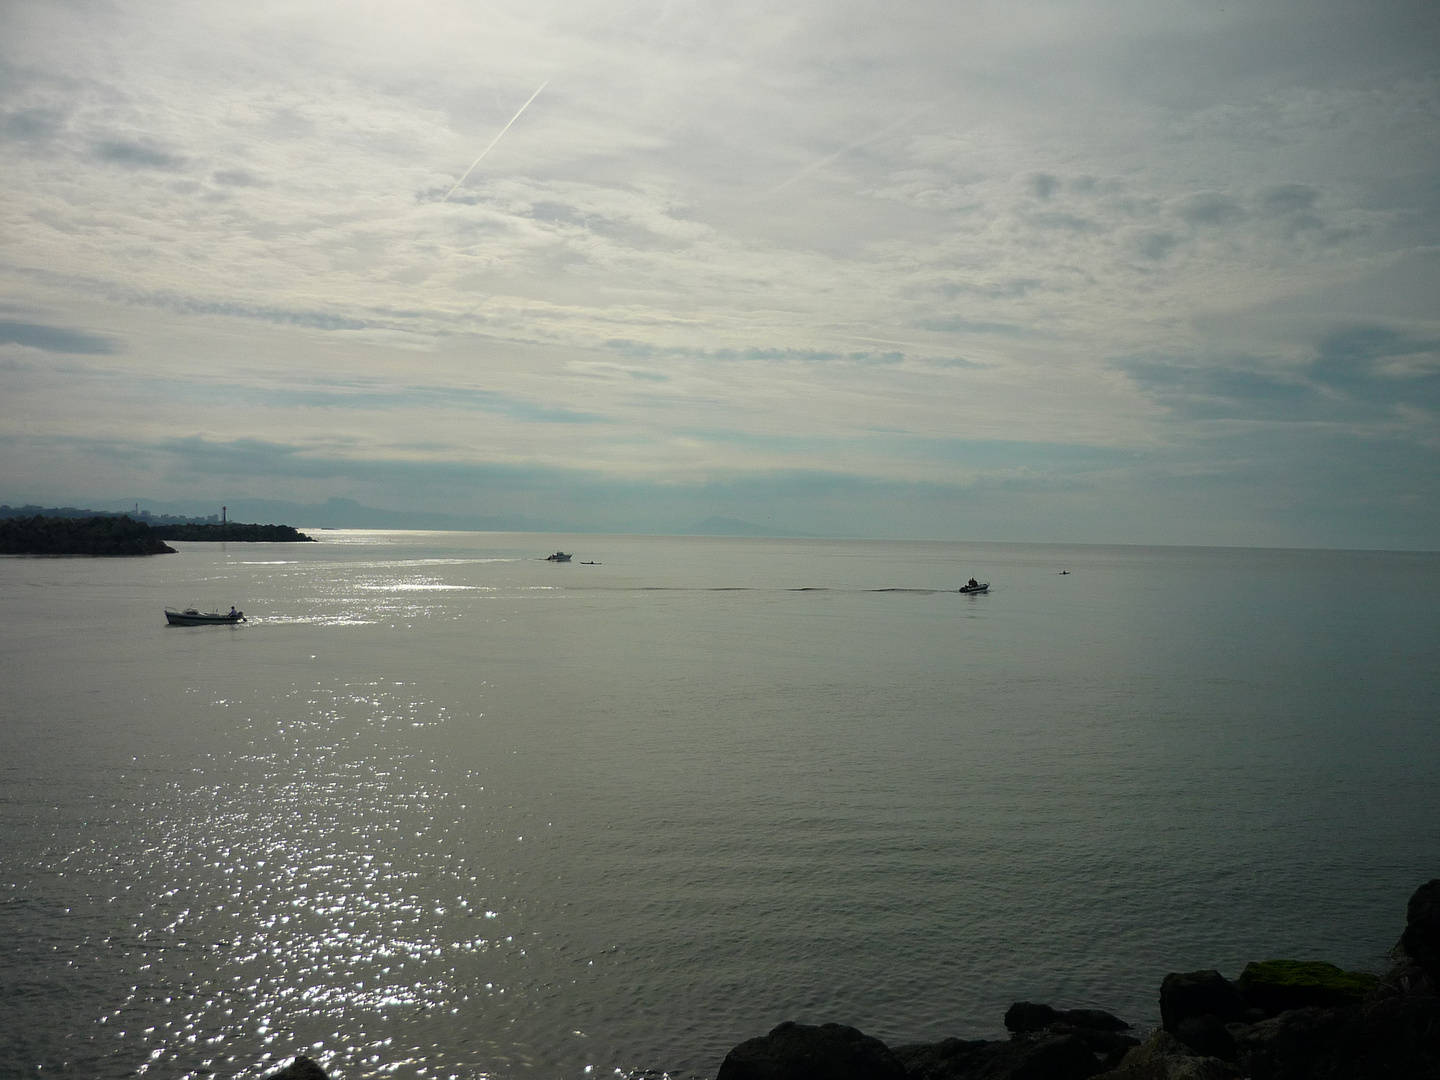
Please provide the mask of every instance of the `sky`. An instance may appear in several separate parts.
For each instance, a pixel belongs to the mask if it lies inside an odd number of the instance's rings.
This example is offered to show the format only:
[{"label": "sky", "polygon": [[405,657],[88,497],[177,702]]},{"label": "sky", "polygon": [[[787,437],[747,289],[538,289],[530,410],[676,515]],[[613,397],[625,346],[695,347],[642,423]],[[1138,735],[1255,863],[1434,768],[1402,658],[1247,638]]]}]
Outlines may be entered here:
[{"label": "sky", "polygon": [[388,510],[538,517],[592,531],[671,532],[716,515],[812,534],[931,539],[1440,549],[1440,5],[1426,1],[904,0],[450,2],[0,0],[0,502],[58,505],[351,499]]}]

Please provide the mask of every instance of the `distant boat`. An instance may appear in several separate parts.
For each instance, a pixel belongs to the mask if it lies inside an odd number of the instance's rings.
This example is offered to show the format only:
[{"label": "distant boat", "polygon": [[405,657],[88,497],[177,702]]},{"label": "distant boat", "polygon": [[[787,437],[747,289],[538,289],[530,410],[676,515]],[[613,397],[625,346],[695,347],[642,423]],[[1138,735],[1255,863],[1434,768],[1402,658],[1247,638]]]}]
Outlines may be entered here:
[{"label": "distant boat", "polygon": [[988,583],[978,583],[974,585],[966,585],[959,588],[957,592],[966,594],[984,593],[988,591]]},{"label": "distant boat", "polygon": [[546,561],[561,562],[570,562],[573,555],[557,551],[556,553],[546,557]]},{"label": "distant boat", "polygon": [[192,608],[181,611],[165,609],[168,624],[189,626],[202,625],[234,624],[245,621],[243,613],[232,609],[232,613],[220,613],[216,612],[204,613]]},{"label": "distant boat", "polygon": [[581,565],[600,565],[600,563],[593,561],[582,561]]}]

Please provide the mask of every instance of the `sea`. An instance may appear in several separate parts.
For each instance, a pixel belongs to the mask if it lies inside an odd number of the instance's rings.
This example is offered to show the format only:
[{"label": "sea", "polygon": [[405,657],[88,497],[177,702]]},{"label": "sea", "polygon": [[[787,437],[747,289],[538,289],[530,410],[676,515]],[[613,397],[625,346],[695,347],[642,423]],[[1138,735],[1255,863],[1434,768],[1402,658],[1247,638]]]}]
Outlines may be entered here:
[{"label": "sea", "polygon": [[[1294,957],[1383,972],[1414,888],[1440,874],[1440,553],[325,530],[314,544],[175,543],[178,554],[150,558],[0,558],[0,1078],[257,1078],[301,1052],[339,1078],[712,1078],[732,1046],[786,1021],[850,1024],[889,1043],[1003,1036],[1004,1010],[1015,1000],[1112,1010],[1143,1032],[1158,1023],[1158,987],[1166,972],[1214,968],[1234,978],[1249,960]],[[235,626],[169,627],[163,608],[237,605],[247,620]],[[980,596],[956,592],[971,575],[991,586]]]}]

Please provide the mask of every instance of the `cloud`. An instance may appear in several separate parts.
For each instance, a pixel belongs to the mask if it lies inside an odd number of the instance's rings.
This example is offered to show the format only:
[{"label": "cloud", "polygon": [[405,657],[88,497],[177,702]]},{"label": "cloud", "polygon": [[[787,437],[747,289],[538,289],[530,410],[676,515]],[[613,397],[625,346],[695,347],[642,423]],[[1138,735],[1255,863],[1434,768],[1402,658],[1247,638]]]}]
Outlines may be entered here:
[{"label": "cloud", "polygon": [[1028,180],[1030,187],[1035,196],[1043,200],[1048,200],[1061,186],[1060,179],[1048,173],[1038,173]]},{"label": "cloud", "polygon": [[881,351],[861,350],[844,353],[823,350],[775,347],[722,348],[714,349],[674,346],[657,346],[642,342],[622,339],[616,339],[605,342],[605,348],[640,359],[675,358],[716,362],[769,362],[780,363],[797,362],[809,364],[837,363],[895,365],[905,361],[905,353],[892,350]]},{"label": "cloud", "polygon": [[[1016,506],[1034,494],[1021,474],[1056,446],[1176,454],[1190,473],[1235,492],[1316,424],[1413,445],[1434,438],[1435,301],[1428,264],[1440,238],[1432,151],[1440,114],[1440,52],[1421,3],[1338,0],[1213,7],[1122,0],[887,6],[877,2],[610,7],[426,0],[423,18],[381,5],[358,16],[339,1],[229,5],[199,0],[181,21],[147,5],[23,5],[9,12],[0,50],[0,183],[6,192],[0,282],[15,304],[8,345],[117,357],[87,365],[31,362],[7,384],[0,436],[42,431],[58,439],[141,430],[162,402],[220,443],[247,437],[283,447],[300,409],[317,444],[372,463],[402,450],[417,462],[528,465],[538,489],[581,500],[578,486],[545,487],[542,470],[579,460],[634,484],[633,508],[695,478],[823,471],[974,494],[977,483],[1005,486],[956,447],[1004,438],[1037,446],[1030,465],[1015,457]],[[1112,519],[1144,522],[1162,497],[1123,455],[1083,474],[1113,491]],[[1233,462],[1214,429],[1250,425],[1278,439],[1253,461]],[[548,87],[446,203],[439,199],[544,80]],[[249,448],[255,484],[287,482],[265,462],[315,457]],[[61,312],[84,332],[31,326],[31,311]],[[1264,536],[1322,534],[1313,515]]]},{"label": "cloud", "polygon": [[1136,235],[1134,242],[1137,251],[1144,257],[1151,260],[1161,260],[1168,256],[1181,241],[1174,233],[1166,231],[1146,231]]},{"label": "cloud", "polygon": [[119,343],[112,338],[107,336],[52,326],[7,320],[0,320],[0,344],[17,344],[49,352],[88,355],[110,355],[121,351]]},{"label": "cloud", "polygon": [[1261,204],[1265,211],[1274,214],[1282,214],[1311,210],[1319,194],[1316,189],[1308,185],[1291,183],[1272,186],[1261,193]]},{"label": "cloud", "polygon": [[1185,197],[1179,202],[1179,214],[1187,222],[1200,225],[1225,225],[1234,224],[1244,220],[1246,215],[1239,203],[1231,196],[1218,192],[1198,192]]},{"label": "cloud", "polygon": [[1242,366],[1143,359],[1128,360],[1120,366],[1142,389],[1186,416],[1205,419],[1244,418],[1276,421],[1363,420],[1390,414],[1394,407],[1433,412],[1440,411],[1440,340],[1415,338],[1388,327],[1369,326],[1352,328],[1330,334],[1318,344],[1311,359],[1299,368],[1272,370],[1254,364]]},{"label": "cloud", "polygon": [[38,144],[50,142],[64,129],[65,115],[61,109],[53,107],[31,106],[0,112],[0,142],[16,142]]},{"label": "cloud", "polygon": [[95,145],[94,152],[97,157],[106,162],[134,169],[176,170],[184,165],[184,158],[146,143],[122,140],[104,140]]},{"label": "cloud", "polygon": [[1332,335],[1322,342],[1307,372],[1315,383],[1358,402],[1385,405],[1398,405],[1440,412],[1440,339],[1416,339],[1390,328],[1371,326],[1349,329]]},{"label": "cloud", "polygon": [[265,185],[265,181],[248,170],[240,169],[216,170],[212,175],[212,179],[215,183],[232,187],[256,187]]}]

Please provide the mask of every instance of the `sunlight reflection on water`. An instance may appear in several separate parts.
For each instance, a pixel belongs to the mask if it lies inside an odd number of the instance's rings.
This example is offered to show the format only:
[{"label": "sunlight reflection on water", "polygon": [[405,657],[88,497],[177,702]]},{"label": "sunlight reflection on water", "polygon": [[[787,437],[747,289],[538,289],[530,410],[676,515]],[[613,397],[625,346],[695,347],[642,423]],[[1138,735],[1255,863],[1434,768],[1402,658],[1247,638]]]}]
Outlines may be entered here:
[{"label": "sunlight reflection on water", "polygon": [[[199,1067],[255,1077],[297,1045],[306,1045],[323,1065],[353,1076],[423,1066],[432,1073],[450,1064],[444,1047],[428,1044],[397,1045],[394,1034],[371,1038],[366,1029],[409,1012],[460,1008],[473,994],[504,994],[493,973],[478,985],[488,952],[525,952],[503,928],[501,913],[472,898],[479,880],[454,848],[453,824],[465,807],[433,784],[434,761],[418,754],[377,755],[365,732],[444,723],[445,709],[399,688],[375,683],[290,691],[268,718],[245,721],[256,751],[196,769],[198,783],[149,806],[139,865],[126,866],[160,894],[132,926],[136,977],[159,972],[167,990],[162,1001],[138,1002],[139,990],[104,1020],[149,1051],[141,1073],[169,1064],[194,1063],[193,1046],[207,1048]],[[121,869],[107,863],[106,852],[80,850],[101,881]],[[134,1033],[130,1014],[150,1015],[158,1004],[172,1017]],[[205,978],[192,958],[204,954],[213,973]],[[237,703],[220,700],[211,708],[227,710]]]}]

